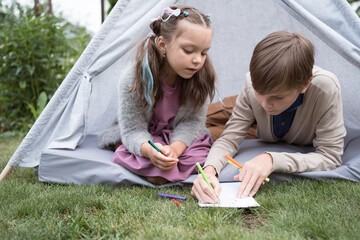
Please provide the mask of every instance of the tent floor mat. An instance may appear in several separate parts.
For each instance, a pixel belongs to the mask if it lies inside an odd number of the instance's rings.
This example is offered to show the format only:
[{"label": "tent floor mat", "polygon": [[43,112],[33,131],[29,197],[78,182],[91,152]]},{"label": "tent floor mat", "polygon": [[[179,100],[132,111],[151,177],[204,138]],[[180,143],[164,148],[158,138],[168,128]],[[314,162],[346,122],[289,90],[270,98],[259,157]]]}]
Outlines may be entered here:
[{"label": "tent floor mat", "polygon": [[[153,187],[158,187],[148,182],[144,178],[133,173],[119,165],[112,162],[113,151],[101,149],[97,146],[97,137],[94,135],[88,135],[80,145],[75,150],[59,149],[47,149],[43,151],[39,166],[38,176],[40,181],[68,184],[99,184],[115,186],[128,185],[143,185]],[[360,162],[360,134],[349,131],[345,139],[345,149],[343,157],[343,163],[340,167],[330,171],[307,172],[294,174],[273,173],[269,176],[271,184],[280,181],[292,181],[303,177],[315,179],[330,179],[335,178],[346,179],[359,182]],[[265,151],[298,152],[311,152],[315,148],[308,146],[302,146],[290,145],[283,143],[265,143],[257,139],[250,139],[244,141],[241,145],[239,152],[234,158],[239,162],[243,164],[248,160]],[[229,164],[221,172],[219,178],[220,182],[230,182],[234,181],[232,177],[238,173],[238,169]],[[159,187],[174,185],[178,185],[191,184],[197,175],[192,175],[183,182],[165,184]]]}]

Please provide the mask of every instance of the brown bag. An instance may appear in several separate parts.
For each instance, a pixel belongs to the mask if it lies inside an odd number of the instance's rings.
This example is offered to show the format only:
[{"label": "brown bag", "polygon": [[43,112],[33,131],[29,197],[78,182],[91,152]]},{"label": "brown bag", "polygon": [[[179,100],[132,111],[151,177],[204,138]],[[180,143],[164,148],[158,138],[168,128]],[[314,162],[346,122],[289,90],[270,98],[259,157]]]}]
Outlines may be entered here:
[{"label": "brown bag", "polygon": [[[224,107],[221,102],[217,102],[209,104],[208,107],[207,113],[206,126],[209,130],[214,141],[219,138],[223,131],[226,123],[231,115],[236,102],[237,96],[236,94],[235,96],[233,96],[227,97],[223,99]],[[247,134],[246,138],[250,138],[252,139],[257,138],[256,135],[256,123],[253,123]]]}]

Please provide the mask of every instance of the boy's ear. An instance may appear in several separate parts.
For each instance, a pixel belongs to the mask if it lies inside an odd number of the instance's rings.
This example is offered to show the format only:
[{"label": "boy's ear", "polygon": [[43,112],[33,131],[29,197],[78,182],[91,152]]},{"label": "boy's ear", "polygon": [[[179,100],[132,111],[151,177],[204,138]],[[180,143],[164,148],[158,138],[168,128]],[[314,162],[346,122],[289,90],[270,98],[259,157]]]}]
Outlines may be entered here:
[{"label": "boy's ear", "polygon": [[309,87],[313,78],[314,77],[310,77],[308,80],[307,84],[305,86],[301,91],[301,93],[305,93],[305,92]]},{"label": "boy's ear", "polygon": [[166,54],[166,42],[165,42],[163,37],[161,36],[159,36],[156,43],[157,43],[157,45],[160,50],[163,54]]}]

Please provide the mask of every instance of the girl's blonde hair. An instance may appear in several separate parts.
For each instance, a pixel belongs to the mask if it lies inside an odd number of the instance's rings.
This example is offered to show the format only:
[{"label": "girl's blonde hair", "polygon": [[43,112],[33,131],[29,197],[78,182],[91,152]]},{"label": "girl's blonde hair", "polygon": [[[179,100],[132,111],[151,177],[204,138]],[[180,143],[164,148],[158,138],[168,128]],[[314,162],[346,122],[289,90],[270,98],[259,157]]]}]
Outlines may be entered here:
[{"label": "girl's blonde hair", "polygon": [[[165,63],[165,59],[156,44],[156,38],[162,36],[166,42],[171,43],[174,38],[178,37],[181,33],[178,28],[180,21],[188,21],[191,23],[202,25],[208,28],[211,28],[210,18],[194,8],[183,5],[173,5],[169,7],[174,10],[178,8],[182,11],[179,16],[171,16],[165,23],[160,17],[152,22],[150,26],[154,33],[152,36],[144,38],[140,43],[137,54],[135,70],[135,82],[130,92],[137,92],[138,97],[136,100],[142,102],[143,106],[155,105],[163,96],[161,79],[160,78],[160,71]],[[181,81],[181,85],[180,104],[191,104],[195,110],[199,108],[206,102],[208,95],[212,101],[214,96],[216,75],[212,64],[208,55],[202,68],[189,79],[185,79]],[[143,75],[143,64],[144,56],[148,58],[149,67],[153,78],[153,83],[152,90],[148,91],[146,82]],[[146,97],[146,93],[150,93],[150,104]]]},{"label": "girl's blonde hair", "polygon": [[250,64],[250,72],[253,88],[260,94],[266,94],[278,91],[294,89],[301,90],[306,86],[310,77],[312,77],[312,71],[314,63],[314,47],[310,40],[303,35],[298,33],[292,33],[285,31],[273,32],[267,36],[257,44],[254,50]]}]

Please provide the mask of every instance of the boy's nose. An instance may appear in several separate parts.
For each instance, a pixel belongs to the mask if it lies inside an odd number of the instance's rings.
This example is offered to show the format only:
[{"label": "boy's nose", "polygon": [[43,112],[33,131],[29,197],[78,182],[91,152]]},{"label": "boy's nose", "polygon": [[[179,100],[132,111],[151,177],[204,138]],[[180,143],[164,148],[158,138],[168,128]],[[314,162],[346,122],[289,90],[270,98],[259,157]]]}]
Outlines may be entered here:
[{"label": "boy's nose", "polygon": [[273,104],[269,101],[264,99],[263,99],[261,104],[264,109],[270,110],[271,109]]}]

